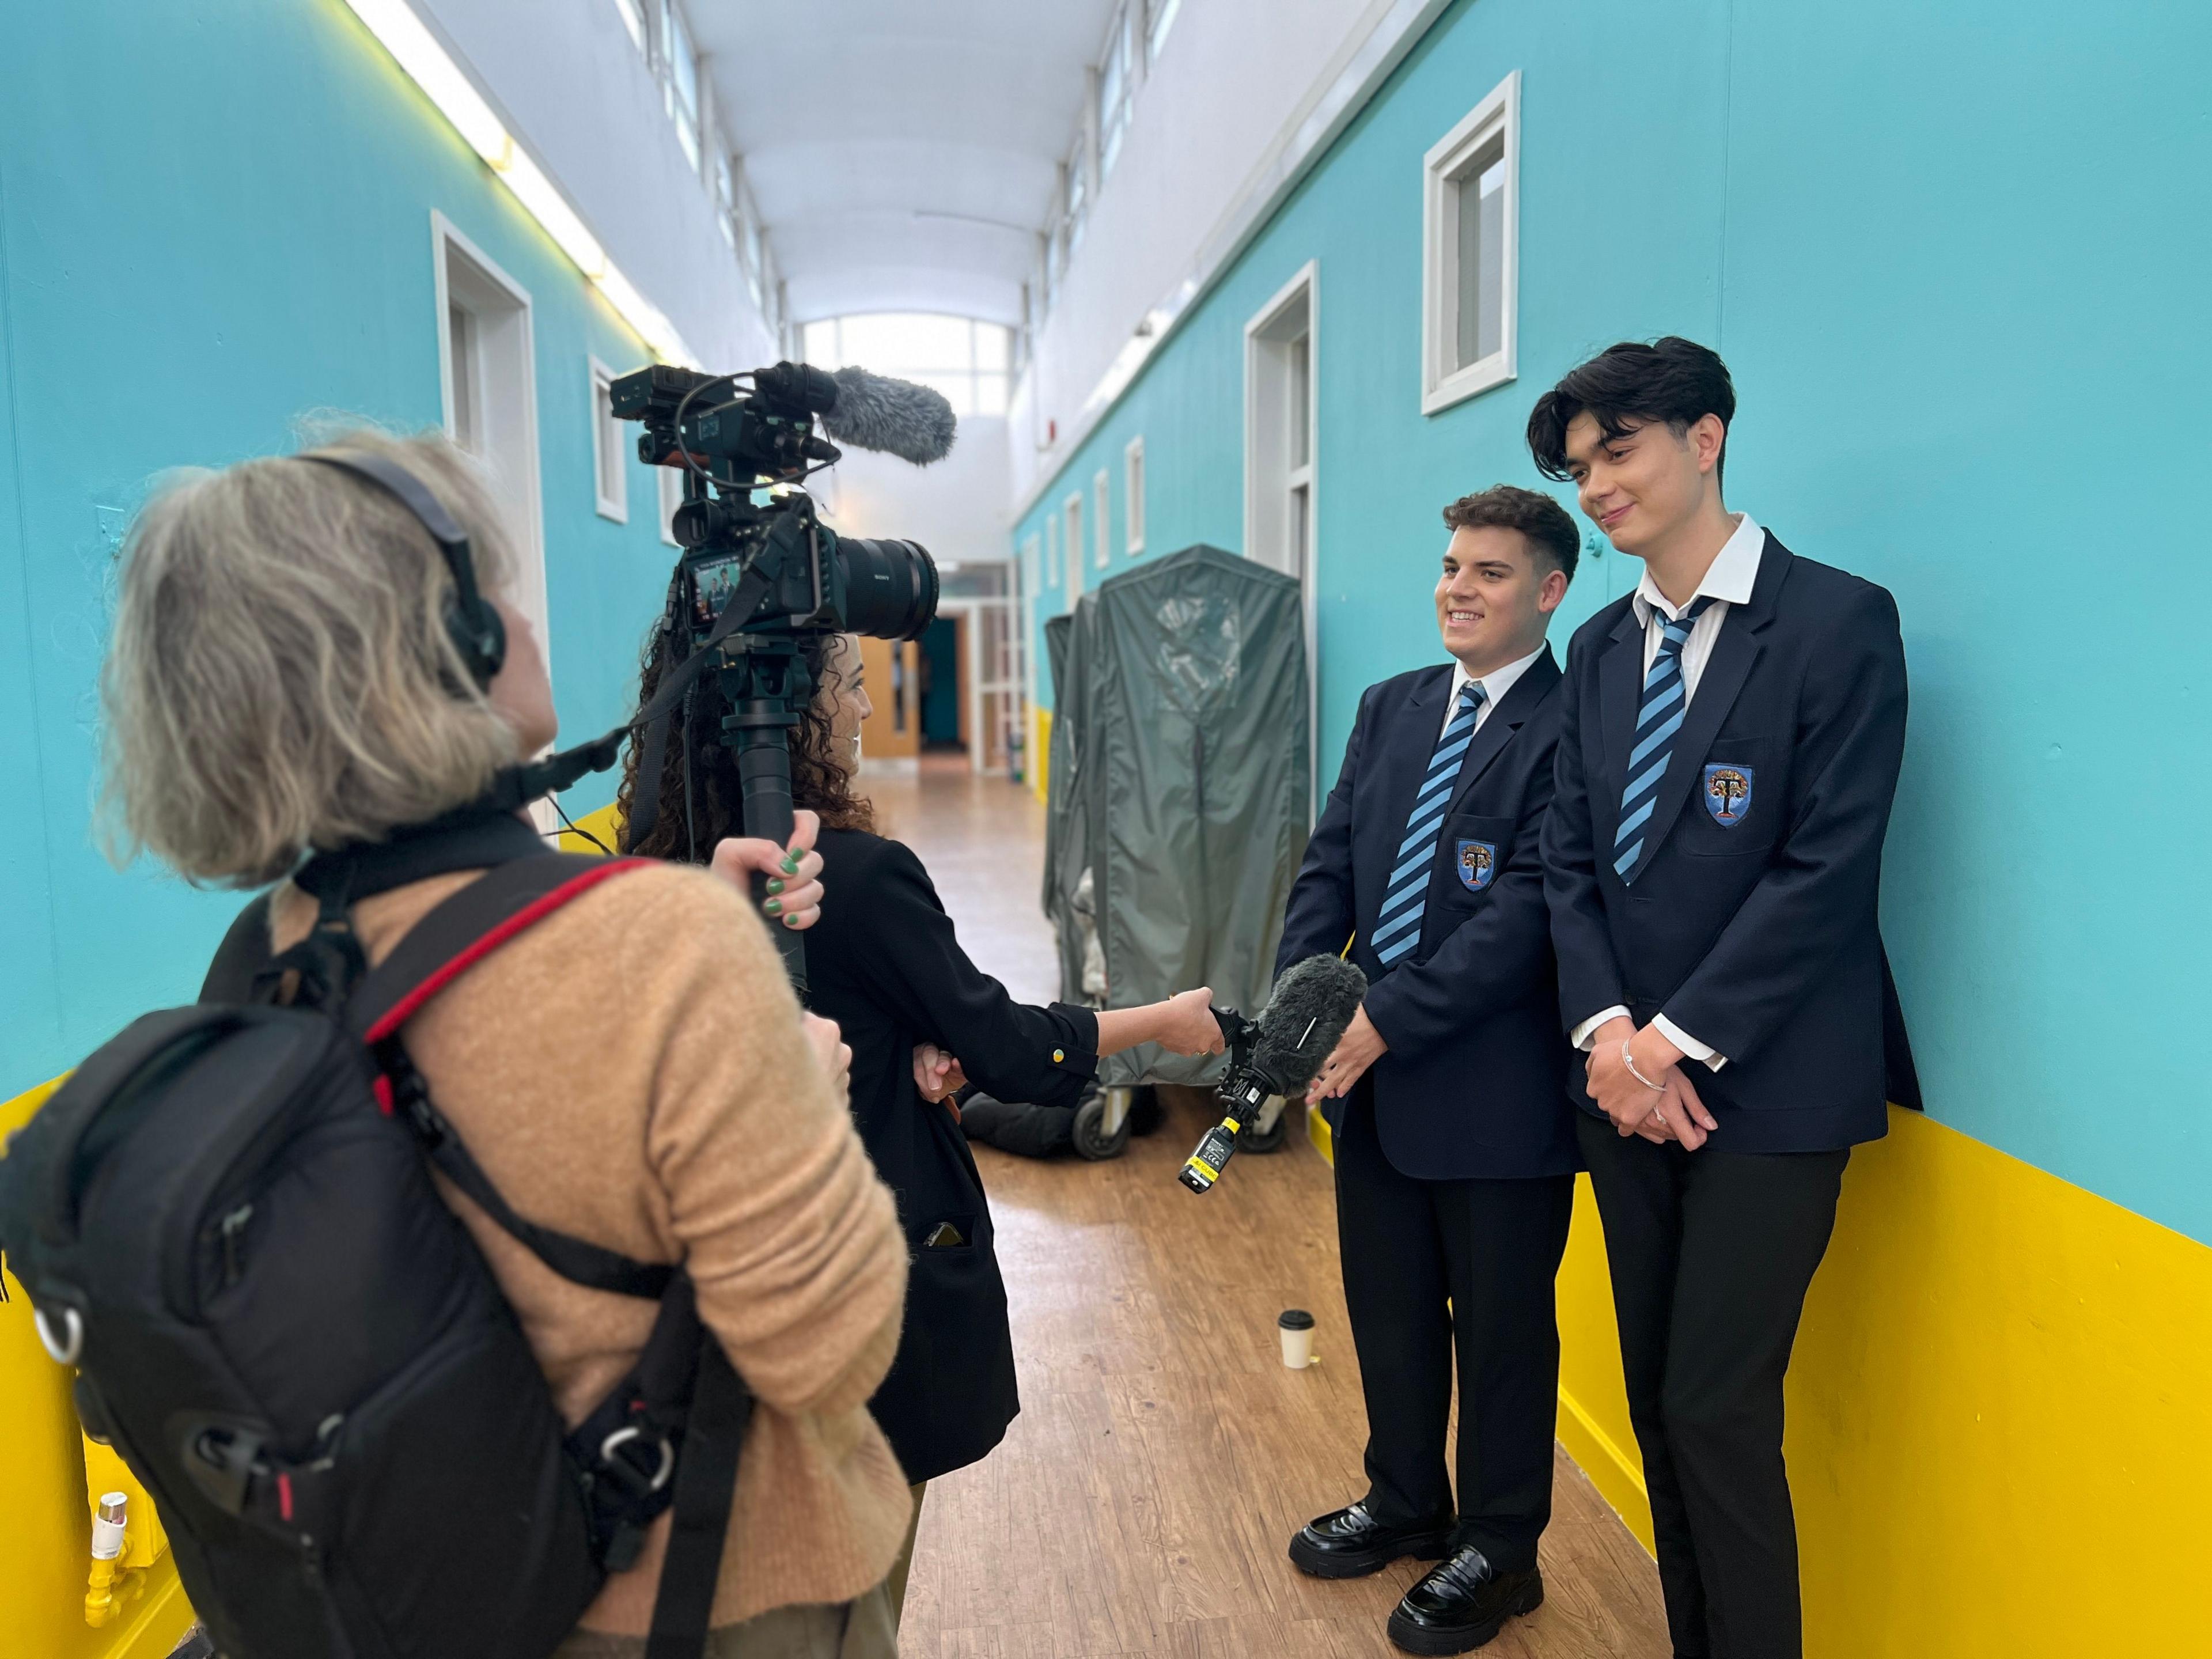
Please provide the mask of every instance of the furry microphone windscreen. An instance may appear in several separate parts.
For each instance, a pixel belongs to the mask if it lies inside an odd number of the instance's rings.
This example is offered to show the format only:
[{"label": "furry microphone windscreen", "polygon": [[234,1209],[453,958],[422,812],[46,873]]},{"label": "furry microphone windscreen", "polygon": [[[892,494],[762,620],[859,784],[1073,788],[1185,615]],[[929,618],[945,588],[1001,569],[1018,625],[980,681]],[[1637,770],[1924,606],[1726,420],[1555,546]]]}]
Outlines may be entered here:
[{"label": "furry microphone windscreen", "polygon": [[837,443],[890,453],[916,465],[927,465],[943,458],[952,447],[957,422],[949,401],[939,392],[915,383],[876,375],[857,367],[847,367],[834,372],[839,394],[835,407],[822,416],[824,432]]},{"label": "furry microphone windscreen", "polygon": [[1273,1085],[1273,1092],[1288,1096],[1303,1091],[1339,1041],[1361,1004],[1368,982],[1360,968],[1335,956],[1316,955],[1293,964],[1277,980],[1268,1002],[1259,1016],[1251,1066]]}]

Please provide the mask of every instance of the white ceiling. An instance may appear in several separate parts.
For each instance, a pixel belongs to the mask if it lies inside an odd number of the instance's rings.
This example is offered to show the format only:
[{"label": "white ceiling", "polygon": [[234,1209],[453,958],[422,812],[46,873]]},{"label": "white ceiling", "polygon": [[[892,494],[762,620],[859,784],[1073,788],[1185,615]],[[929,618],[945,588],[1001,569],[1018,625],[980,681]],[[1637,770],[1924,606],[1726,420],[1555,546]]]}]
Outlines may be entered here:
[{"label": "white ceiling", "polygon": [[929,309],[1011,323],[1019,320],[1021,283],[1030,276],[1055,185],[1055,165],[1069,150],[1086,94],[1085,70],[1100,53],[1113,0],[690,0],[686,10],[713,79],[722,125],[741,155],[799,320],[866,311]]}]

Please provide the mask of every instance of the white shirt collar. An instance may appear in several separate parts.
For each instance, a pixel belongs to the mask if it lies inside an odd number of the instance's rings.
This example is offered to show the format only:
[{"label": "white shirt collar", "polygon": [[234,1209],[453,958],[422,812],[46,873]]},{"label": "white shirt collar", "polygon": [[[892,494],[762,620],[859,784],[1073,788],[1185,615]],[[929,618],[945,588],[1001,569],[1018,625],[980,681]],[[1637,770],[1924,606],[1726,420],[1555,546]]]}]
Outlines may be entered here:
[{"label": "white shirt collar", "polygon": [[[1734,605],[1747,603],[1752,596],[1762,556],[1765,533],[1747,512],[1741,514],[1736,528],[1721,549],[1691,598],[1691,603],[1704,596]],[[1660,591],[1647,568],[1635,591],[1632,600],[1638,623],[1648,627],[1654,610],[1672,620],[1680,614]]]},{"label": "white shirt collar", "polygon": [[[1540,645],[1536,650],[1482,677],[1485,707],[1494,708],[1540,656],[1543,655],[1548,645]],[[1449,700],[1455,704],[1465,687],[1475,679],[1455,659]]]}]

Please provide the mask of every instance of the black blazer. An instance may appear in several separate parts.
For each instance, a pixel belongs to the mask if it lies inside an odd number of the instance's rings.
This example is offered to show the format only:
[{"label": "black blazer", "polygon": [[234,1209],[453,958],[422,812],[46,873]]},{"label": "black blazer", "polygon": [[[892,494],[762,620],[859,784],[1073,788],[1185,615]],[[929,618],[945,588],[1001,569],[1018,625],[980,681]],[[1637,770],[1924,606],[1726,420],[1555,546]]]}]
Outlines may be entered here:
[{"label": "black blazer", "polygon": [[[1524,1178],[1566,1173],[1578,1167],[1571,1116],[1562,1093],[1571,1056],[1557,1022],[1555,984],[1540,867],[1540,829],[1552,795],[1561,674],[1547,647],[1483,720],[1463,759],[1439,836],[1417,949],[1385,970],[1369,942],[1413,799],[1440,735],[1454,675],[1448,665],[1415,671],[1376,684],[1364,695],[1338,779],[1314,831],[1289,902],[1276,970],[1315,954],[1337,954],[1352,938],[1351,959],[1370,976],[1365,1010],[1389,1047],[1358,1086],[1371,1089],[1380,1141],[1393,1166],[1417,1179]],[[1462,877],[1463,848],[1472,861],[1470,879]],[[1340,1122],[1340,1102],[1330,1102],[1330,1122]]]},{"label": "black blazer", "polygon": [[[1560,1012],[1569,1030],[1610,1005],[1626,1005],[1640,1026],[1659,1012],[1728,1059],[1719,1072],[1690,1071],[1720,1125],[1711,1144],[1734,1152],[1835,1150],[1886,1133],[1885,1099],[1917,1106],[1919,1097],[1877,922],[1881,854],[1900,765],[1906,721],[1907,682],[1897,609],[1888,591],[1833,568],[1796,556],[1768,534],[1750,600],[1728,611],[1673,747],[1632,886],[1614,873],[1611,856],[1643,681],[1644,632],[1627,597],[1607,605],[1577,630],[1570,647],[1556,799],[1543,836],[1546,885],[1559,969]],[[1577,1102],[1593,1112],[1578,1066],[1570,1085]]]},{"label": "black blazer", "polygon": [[[827,895],[819,922],[805,934],[812,1010],[837,1022],[853,1051],[850,1102],[857,1129],[879,1174],[894,1191],[912,1262],[904,1328],[894,1366],[870,1406],[912,1483],[977,1462],[995,1446],[1019,1408],[1006,1300],[988,1204],[975,1163],[949,1108],[921,1100],[912,1076],[912,1048],[927,1040],[957,1055],[970,1079],[1001,1099],[1072,1104],[1096,1069],[1097,1018],[1081,1008],[1022,1006],[966,957],[920,860],[902,843],[860,831],[823,830],[819,838]],[[929,1235],[949,1221],[965,1243],[929,1246]]]}]

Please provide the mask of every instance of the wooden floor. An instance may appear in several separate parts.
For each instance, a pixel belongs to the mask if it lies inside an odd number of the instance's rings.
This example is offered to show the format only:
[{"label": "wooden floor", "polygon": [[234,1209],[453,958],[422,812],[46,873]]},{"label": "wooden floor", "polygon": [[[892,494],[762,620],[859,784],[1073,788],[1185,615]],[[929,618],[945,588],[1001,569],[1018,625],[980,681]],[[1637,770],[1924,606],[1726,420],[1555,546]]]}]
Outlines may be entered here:
[{"label": "wooden floor", "polygon": [[[1179,1656],[1182,1659],[1312,1659],[1392,1655],[1383,1620],[1419,1570],[1409,1562],[1367,1580],[1329,1583],[1300,1576],[1284,1558],[1288,1538],[1307,1518],[1360,1496],[1364,1413],[1339,1283],[1328,1168],[1301,1139],[1273,1157],[1239,1157],[1211,1194],[1190,1194],[1173,1177],[1206,1121],[1197,1094],[1176,1102],[1169,1123],[1115,1163],[1027,1162],[978,1148],[1009,1291],[1024,1411],[992,1457],[933,1484],[926,1503],[902,1633],[902,1659],[1108,1659],[1109,1656]],[[889,833],[915,846],[931,870],[969,952],[1024,999],[1049,1000],[1056,987],[1050,936],[1038,908],[1042,813],[1024,790],[928,760],[918,777],[868,779]],[[1668,1654],[1655,1571],[1638,1543],[1562,1452],[1556,1458],[1555,1518],[1542,1546],[1547,1603],[1484,1650],[1502,1659],[1639,1659]],[[1280,1365],[1275,1318],[1291,1306],[1315,1314],[1321,1364],[1299,1373]]]}]

